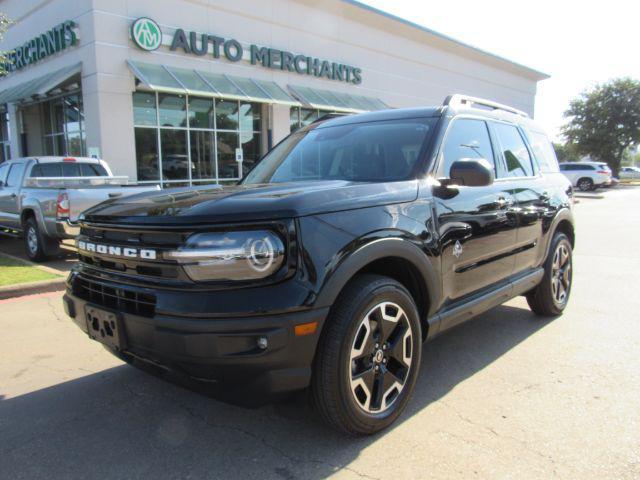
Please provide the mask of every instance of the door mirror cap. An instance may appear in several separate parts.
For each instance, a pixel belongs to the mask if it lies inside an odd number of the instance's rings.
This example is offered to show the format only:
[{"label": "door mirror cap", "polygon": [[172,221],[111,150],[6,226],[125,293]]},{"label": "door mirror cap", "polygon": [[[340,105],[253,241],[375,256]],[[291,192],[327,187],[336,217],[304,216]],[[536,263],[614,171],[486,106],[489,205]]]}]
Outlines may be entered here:
[{"label": "door mirror cap", "polygon": [[486,159],[468,158],[464,158],[454,162],[451,166],[449,175],[450,179],[450,183],[462,186],[478,187],[491,185],[495,179],[494,171],[492,166]]}]

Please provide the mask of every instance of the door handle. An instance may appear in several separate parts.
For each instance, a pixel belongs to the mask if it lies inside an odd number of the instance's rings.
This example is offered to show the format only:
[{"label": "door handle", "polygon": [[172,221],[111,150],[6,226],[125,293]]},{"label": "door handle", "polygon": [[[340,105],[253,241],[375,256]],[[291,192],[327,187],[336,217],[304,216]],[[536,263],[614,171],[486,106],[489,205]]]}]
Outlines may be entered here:
[{"label": "door handle", "polygon": [[12,193],[10,196],[10,198],[14,199],[18,196],[17,195],[16,193]]}]

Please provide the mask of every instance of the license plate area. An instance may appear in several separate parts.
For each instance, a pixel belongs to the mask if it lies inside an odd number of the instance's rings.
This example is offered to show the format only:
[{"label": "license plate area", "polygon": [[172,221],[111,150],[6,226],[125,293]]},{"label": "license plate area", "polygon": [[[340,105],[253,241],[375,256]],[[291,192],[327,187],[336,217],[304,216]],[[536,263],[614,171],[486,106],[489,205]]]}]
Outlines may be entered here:
[{"label": "license plate area", "polygon": [[117,313],[105,310],[89,305],[85,306],[85,315],[87,323],[87,330],[89,337],[100,342],[113,349],[121,351],[124,347],[124,335],[121,318]]}]

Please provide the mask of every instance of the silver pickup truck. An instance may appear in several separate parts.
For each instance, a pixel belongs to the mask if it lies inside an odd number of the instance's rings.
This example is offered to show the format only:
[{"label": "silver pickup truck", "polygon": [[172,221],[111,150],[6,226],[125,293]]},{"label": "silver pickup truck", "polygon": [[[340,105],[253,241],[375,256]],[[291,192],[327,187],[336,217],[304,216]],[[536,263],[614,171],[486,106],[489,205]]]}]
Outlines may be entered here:
[{"label": "silver pickup truck", "polygon": [[114,177],[106,162],[92,158],[70,157],[15,158],[0,164],[0,233],[15,235],[23,235],[27,254],[33,261],[41,261],[58,253],[61,240],[74,237],[78,234],[77,218],[81,212],[105,200],[159,188],[155,186],[145,186],[127,185],[128,177]]}]

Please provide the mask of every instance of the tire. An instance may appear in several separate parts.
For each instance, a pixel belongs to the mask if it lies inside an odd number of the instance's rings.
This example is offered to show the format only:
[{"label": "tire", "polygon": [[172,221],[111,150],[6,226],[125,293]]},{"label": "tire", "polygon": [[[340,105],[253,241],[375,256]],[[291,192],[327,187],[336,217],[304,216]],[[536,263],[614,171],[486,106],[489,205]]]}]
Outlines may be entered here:
[{"label": "tire", "polygon": [[557,316],[562,314],[568,303],[571,290],[573,269],[571,244],[567,236],[562,233],[556,233],[553,238],[547,259],[544,264],[544,275],[540,284],[525,296],[532,311],[538,315],[545,316]]},{"label": "tire", "polygon": [[577,183],[577,186],[579,190],[584,192],[593,190],[594,188],[594,183],[592,179],[585,177],[584,178],[580,178]]},{"label": "tire", "polygon": [[311,383],[311,398],[316,409],[325,422],[348,435],[368,435],[382,430],[395,421],[405,408],[415,385],[420,365],[422,340],[420,321],[415,303],[408,291],[398,282],[387,277],[367,274],[355,277],[345,288],[332,308],[320,340],[314,363],[314,372]]},{"label": "tire", "polygon": [[31,217],[26,220],[24,231],[25,249],[29,259],[36,262],[41,262],[46,260],[47,256],[44,249],[45,248],[43,236],[39,229],[35,218]]}]

